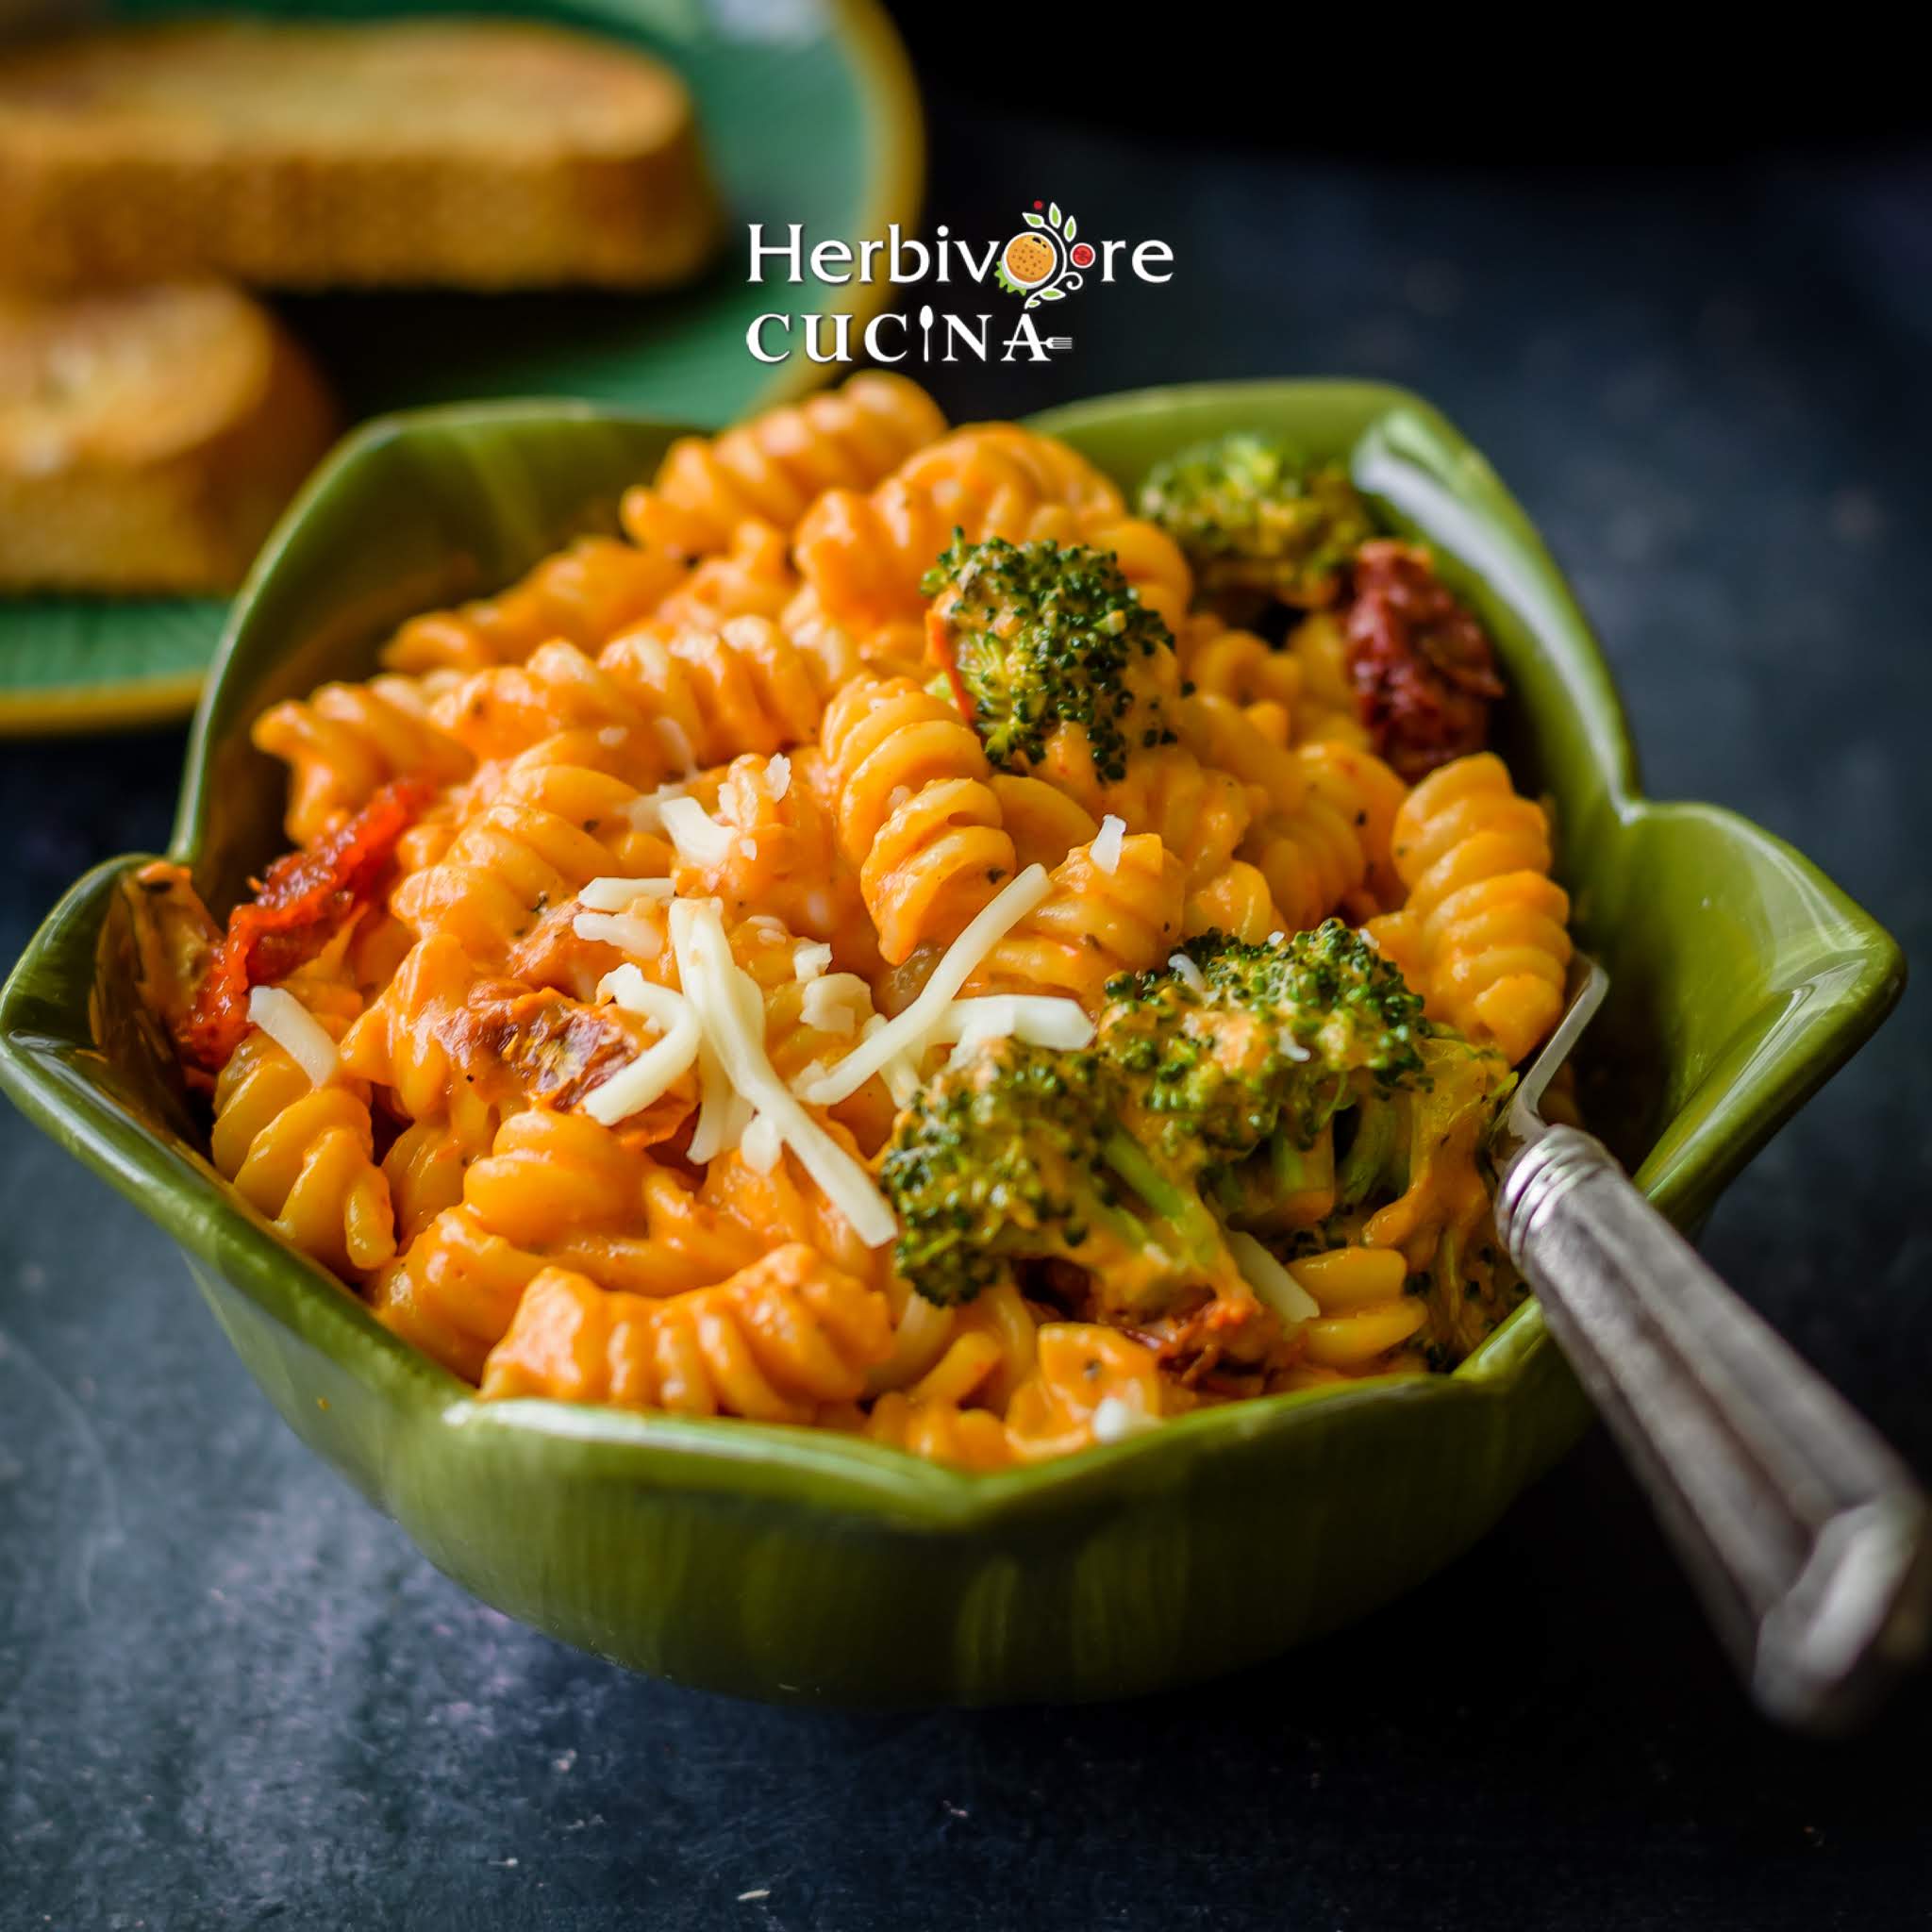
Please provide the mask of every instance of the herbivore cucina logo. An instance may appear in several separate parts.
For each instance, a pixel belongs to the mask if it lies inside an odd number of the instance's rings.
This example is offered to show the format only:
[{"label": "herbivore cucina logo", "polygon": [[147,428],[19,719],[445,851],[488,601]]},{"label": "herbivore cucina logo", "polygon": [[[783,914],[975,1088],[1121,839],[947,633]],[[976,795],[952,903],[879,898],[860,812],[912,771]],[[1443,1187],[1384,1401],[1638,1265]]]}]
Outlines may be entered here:
[{"label": "herbivore cucina logo", "polygon": [[[819,364],[843,364],[863,358],[875,363],[1043,360],[1073,346],[1072,335],[1042,335],[1034,315],[1046,305],[1060,302],[1093,279],[1107,285],[1127,277],[1157,286],[1173,280],[1174,249],[1164,241],[1088,240],[1076,219],[1057,202],[1038,199],[1021,214],[1022,226],[1009,237],[975,247],[941,225],[930,242],[903,235],[898,224],[857,247],[836,238],[808,244],[802,224],[791,224],[777,240],[757,222],[749,225],[749,282],[803,285],[808,278],[836,287],[858,284],[958,291],[962,296],[922,303],[916,311],[886,310],[858,327],[848,313],[768,311],[756,316],[746,329],[747,351],[761,363],[781,364],[797,353]],[[967,288],[989,288],[1021,299],[1018,313],[966,312]]]}]

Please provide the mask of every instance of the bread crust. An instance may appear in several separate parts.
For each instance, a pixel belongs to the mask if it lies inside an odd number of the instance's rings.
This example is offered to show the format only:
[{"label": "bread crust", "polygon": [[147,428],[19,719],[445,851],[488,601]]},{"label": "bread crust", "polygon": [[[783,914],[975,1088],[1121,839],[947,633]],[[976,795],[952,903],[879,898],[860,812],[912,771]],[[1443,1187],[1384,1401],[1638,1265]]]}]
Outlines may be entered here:
[{"label": "bread crust", "polygon": [[44,289],[218,275],[266,287],[439,285],[481,290],[568,284],[636,289],[685,279],[703,266],[722,236],[722,216],[703,158],[691,98],[676,75],[637,50],[546,25],[487,21],[406,20],[349,25],[241,21],[188,22],[63,37],[10,52],[0,71],[0,259],[12,285]]},{"label": "bread crust", "polygon": [[287,500],[334,439],[338,421],[327,392],[308,358],[268,312],[238,291],[223,287],[173,285],[58,298],[0,296],[0,589],[169,593],[217,592],[235,589]]}]

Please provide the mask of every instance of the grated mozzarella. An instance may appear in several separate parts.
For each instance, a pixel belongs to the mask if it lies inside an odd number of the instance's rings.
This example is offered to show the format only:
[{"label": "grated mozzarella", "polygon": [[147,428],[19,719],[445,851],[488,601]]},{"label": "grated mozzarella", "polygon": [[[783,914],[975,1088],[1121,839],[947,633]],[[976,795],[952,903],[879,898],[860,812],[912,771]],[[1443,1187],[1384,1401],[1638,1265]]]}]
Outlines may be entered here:
[{"label": "grated mozzarella", "polygon": [[870,988],[859,975],[841,973],[812,979],[806,984],[800,1003],[800,1016],[805,1024],[818,1031],[838,1034],[852,1034],[872,1011]]},{"label": "grated mozzarella", "polygon": [[638,958],[654,959],[661,955],[663,944],[661,933],[648,923],[629,914],[589,911],[576,914],[572,921],[572,930],[575,937],[590,943],[608,943]]},{"label": "grated mozzarella", "polygon": [[323,1026],[293,994],[276,987],[258,986],[251,990],[248,1006],[249,1020],[286,1052],[315,1088],[326,1086],[339,1072],[340,1059],[336,1044]]},{"label": "grated mozzarella", "polygon": [[1291,1326],[1319,1316],[1319,1305],[1267,1248],[1250,1233],[1230,1232],[1225,1239],[1244,1279],[1261,1301]]},{"label": "grated mozzarella", "polygon": [[652,721],[654,730],[668,756],[680,766],[688,777],[697,774],[698,764],[689,737],[675,720],[661,716]]},{"label": "grated mozzarella", "polygon": [[693,798],[683,796],[665,800],[660,812],[661,821],[680,857],[691,864],[705,866],[720,864],[730,858],[734,841],[730,828],[712,819]]},{"label": "grated mozzarella", "polygon": [[697,1055],[700,1033],[698,1019],[691,1002],[679,992],[646,980],[636,965],[627,963],[604,975],[597,988],[597,997],[655,1022],[663,1035],[593,1090],[582,1100],[581,1111],[603,1125],[614,1125],[655,1103],[690,1067]]},{"label": "grated mozzarella", "polygon": [[1179,979],[1197,996],[1205,995],[1207,989],[1205,977],[1198,964],[1186,953],[1177,952],[1170,957],[1168,965]]},{"label": "grated mozzarella", "polygon": [[703,1033],[733,1090],[769,1122],[867,1246],[879,1247],[893,1240],[897,1232],[896,1218],[863,1166],[811,1117],[773,1069],[763,1047],[764,1005],[756,984],[736,965],[717,906],[708,901],[675,901],[672,909],[672,934],[683,987],[696,1010]]},{"label": "grated mozzarella", "polygon": [[623,912],[639,897],[668,898],[674,894],[673,882],[667,878],[634,879],[609,875],[591,879],[577,893],[577,900],[587,910],[608,913]]},{"label": "grated mozzarella", "polygon": [[686,787],[681,783],[667,783],[633,800],[624,810],[632,829],[647,833],[656,833],[662,829],[661,814],[663,806],[672,799],[686,796]]},{"label": "grated mozzarella", "polygon": [[771,758],[765,766],[764,778],[766,790],[774,802],[784,799],[789,790],[791,777],[791,765],[789,757],[781,753]]},{"label": "grated mozzarella", "polygon": [[750,1117],[749,1109],[733,1089],[708,1037],[701,1036],[699,1058],[701,1104],[688,1151],[691,1160],[703,1163],[737,1147]]},{"label": "grated mozzarella", "polygon": [[[902,1108],[909,1104],[922,1082],[914,1055],[908,1050],[892,1055],[879,1070],[879,1074],[895,1107]],[[861,1040],[871,1039],[889,1024],[885,1016],[874,1013],[860,1029]],[[815,1070],[814,1077],[822,1076],[831,1070],[827,1065],[820,1065]],[[799,1086],[796,1091],[807,1092],[807,1086]]]},{"label": "grated mozzarella", "polygon": [[928,1037],[925,1045],[957,1041],[950,1062],[957,1065],[988,1041],[1013,1037],[1037,1046],[1074,1051],[1091,1045],[1094,1033],[1093,1023],[1074,1000],[1054,996],[1001,994],[953,1000]]},{"label": "grated mozzarella", "polygon": [[1117,874],[1125,830],[1124,821],[1118,816],[1109,815],[1104,818],[1098,834],[1091,842],[1090,849],[1094,864],[1108,876]]},{"label": "grated mozzarella", "polygon": [[1143,1408],[1117,1394],[1108,1394],[1095,1406],[1091,1418],[1091,1429],[1096,1442],[1106,1444],[1119,1441],[1131,1435],[1158,1425],[1158,1418],[1149,1415]]},{"label": "grated mozzarella", "polygon": [[833,950],[828,942],[802,941],[794,945],[792,957],[794,979],[802,984],[810,982],[824,974],[832,962]]},{"label": "grated mozzarella", "polygon": [[998,941],[1048,893],[1049,881],[1045,867],[1035,863],[1010,881],[967,926],[939,961],[922,992],[906,1010],[866,1038],[806,1096],[816,1103],[828,1106],[845,1098],[898,1054],[919,1052],[925,1039],[967,980]]},{"label": "grated mozzarella", "polygon": [[782,1136],[767,1115],[760,1113],[756,1115],[741,1138],[740,1151],[745,1162],[759,1174],[770,1174],[777,1164],[783,1151]]}]

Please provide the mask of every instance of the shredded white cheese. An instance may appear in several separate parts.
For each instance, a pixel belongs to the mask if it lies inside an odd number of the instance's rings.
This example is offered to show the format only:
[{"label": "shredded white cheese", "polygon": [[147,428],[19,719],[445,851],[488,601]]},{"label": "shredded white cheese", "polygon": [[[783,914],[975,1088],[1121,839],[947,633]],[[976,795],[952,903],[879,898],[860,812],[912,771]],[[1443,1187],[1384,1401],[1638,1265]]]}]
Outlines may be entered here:
[{"label": "shredded white cheese", "polygon": [[1169,967],[1182,982],[1197,996],[1205,995],[1207,989],[1205,977],[1198,964],[1186,953],[1176,952],[1168,960]]},{"label": "shredded white cheese", "polygon": [[756,862],[758,856],[758,845],[754,838],[747,836],[740,839],[738,842],[739,852],[749,861]]},{"label": "shredded white cheese", "polygon": [[658,899],[673,897],[674,886],[669,878],[635,879],[610,875],[592,879],[580,889],[576,899],[587,910],[608,913],[622,912],[640,897]]},{"label": "shredded white cheese", "polygon": [[[901,1052],[889,1058],[879,1072],[894,1106],[903,1108],[910,1103],[922,1081],[916,1058],[911,1052]],[[874,1014],[860,1028],[861,1041],[872,1038],[890,1024],[884,1015]],[[831,1069],[826,1065],[820,1065],[811,1071],[813,1078],[822,1077]],[[794,1091],[808,1093],[811,1081],[794,1082]]]},{"label": "shredded white cheese", "polygon": [[679,765],[688,777],[695,775],[699,768],[689,737],[675,721],[667,717],[659,717],[652,721],[654,730],[671,759]]},{"label": "shredded white cheese", "polygon": [[1275,929],[1267,936],[1267,944],[1275,945],[1282,943],[1285,938],[1285,932],[1281,929]]},{"label": "shredded white cheese", "polygon": [[1094,863],[1105,874],[1111,875],[1117,874],[1125,830],[1124,821],[1116,815],[1108,815],[1103,819],[1100,831],[1091,842],[1090,849]]},{"label": "shredded white cheese", "polygon": [[802,984],[810,982],[824,974],[832,962],[833,950],[829,942],[802,941],[794,945],[792,957],[794,979]]},{"label": "shredded white cheese", "polygon": [[667,783],[635,799],[625,808],[625,815],[633,829],[646,833],[655,833],[662,830],[662,807],[671,800],[686,796],[686,787],[681,783]]},{"label": "shredded white cheese", "polygon": [[806,1025],[821,1032],[845,1035],[854,1033],[872,1010],[870,987],[860,976],[850,974],[835,974],[810,980],[805,986],[800,1005],[800,1016]]},{"label": "shredded white cheese", "polygon": [[774,802],[784,799],[789,790],[791,778],[791,765],[789,757],[779,753],[769,759],[765,768],[764,776],[765,788]]},{"label": "shredded white cheese", "polygon": [[697,1055],[700,1032],[696,1011],[683,994],[646,980],[636,965],[625,963],[604,976],[597,989],[597,997],[655,1022],[663,1036],[591,1091],[582,1103],[581,1111],[603,1125],[614,1125],[655,1103],[690,1067]]},{"label": "shredded white cheese", "polygon": [[608,943],[640,958],[655,959],[661,955],[663,944],[661,933],[648,923],[630,914],[587,911],[576,914],[572,921],[572,932],[579,939],[589,943]]},{"label": "shredded white cheese", "polygon": [[1149,1415],[1143,1408],[1117,1394],[1109,1394],[1102,1398],[1092,1411],[1090,1425],[1096,1443],[1106,1444],[1119,1441],[1131,1435],[1158,1425],[1158,1418]]},{"label": "shredded white cheese", "polygon": [[1320,1315],[1319,1305],[1267,1248],[1250,1233],[1232,1232],[1227,1235],[1228,1246],[1243,1276],[1259,1300],[1291,1326]]},{"label": "shredded white cheese", "polygon": [[863,1166],[814,1120],[779,1078],[765,1054],[763,1001],[756,984],[736,964],[717,905],[703,901],[674,901],[670,916],[682,986],[696,1010],[704,1036],[735,1091],[766,1118],[867,1246],[880,1247],[893,1240],[898,1230],[895,1216]]},{"label": "shredded white cheese", "polygon": [[746,1163],[758,1173],[769,1174],[776,1165],[783,1153],[783,1136],[766,1114],[757,1114],[741,1137],[740,1151]]},{"label": "shredded white cheese", "polygon": [[340,1060],[335,1041],[294,995],[277,987],[257,986],[250,991],[248,1008],[250,1022],[285,1050],[315,1089],[326,1086],[339,1072]]},{"label": "shredded white cheese", "polygon": [[1045,896],[1050,887],[1045,867],[1036,864],[1025,869],[985,907],[942,956],[920,995],[905,1011],[870,1035],[805,1096],[817,1104],[829,1105],[844,1099],[900,1053],[916,1053],[963,986],[998,941]]},{"label": "shredded white cheese", "polygon": [[614,749],[623,744],[628,736],[628,727],[614,724],[599,728],[596,734],[597,742],[606,748]]},{"label": "shredded white cheese", "polygon": [[730,829],[710,817],[693,798],[680,796],[664,801],[660,812],[661,821],[680,857],[692,865],[707,866],[721,864],[730,858],[734,841]]},{"label": "shredded white cheese", "polygon": [[988,1041],[1014,1037],[1033,1045],[1062,1050],[1078,1050],[1091,1044],[1094,1034],[1093,1023],[1074,1000],[1047,995],[997,994],[953,1000],[928,1037],[926,1045],[957,1041],[951,1063],[957,1065]]},{"label": "shredded white cheese", "polygon": [[734,1090],[708,1037],[701,1037],[699,1058],[701,1106],[688,1151],[692,1161],[705,1163],[737,1147],[750,1118],[750,1108]]}]

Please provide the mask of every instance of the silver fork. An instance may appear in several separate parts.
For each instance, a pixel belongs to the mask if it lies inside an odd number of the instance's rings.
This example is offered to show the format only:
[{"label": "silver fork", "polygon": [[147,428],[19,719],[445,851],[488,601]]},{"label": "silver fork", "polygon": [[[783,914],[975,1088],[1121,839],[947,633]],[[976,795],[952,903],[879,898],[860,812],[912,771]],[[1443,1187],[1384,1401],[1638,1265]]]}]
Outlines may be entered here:
[{"label": "silver fork", "polygon": [[1521,1081],[1499,1130],[1496,1220],[1506,1249],[1541,1301],[1548,1326],[1629,1460],[1761,1710],[1792,1727],[1825,1734],[1849,1728],[1920,1658],[1932,1638],[1932,1539],[1925,1498],[1904,1465],[1873,1429],[1710,1270],[1629,1180],[1606,1146],[1587,1132],[1544,1122],[1539,1109],[1551,1076],[1571,1052],[1608,991],[1600,964],[1578,957],[1568,1007],[1554,1035]]}]

